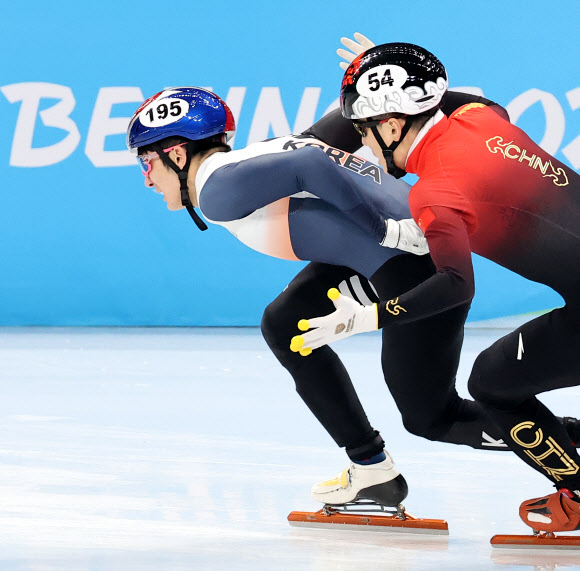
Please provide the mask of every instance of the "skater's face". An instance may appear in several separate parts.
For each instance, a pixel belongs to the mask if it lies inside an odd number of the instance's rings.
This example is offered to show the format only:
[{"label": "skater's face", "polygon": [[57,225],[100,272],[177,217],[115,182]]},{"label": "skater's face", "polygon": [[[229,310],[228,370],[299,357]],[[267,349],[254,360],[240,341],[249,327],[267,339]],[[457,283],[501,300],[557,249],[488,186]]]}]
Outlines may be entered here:
[{"label": "skater's face", "polygon": [[[165,165],[159,157],[157,153],[149,152],[145,154],[148,162],[146,171],[144,171],[145,179],[145,185],[149,188],[162,195],[168,209],[174,211],[184,208],[181,201],[180,183],[177,174],[170,168]],[[186,152],[181,146],[171,147],[168,153],[169,159],[173,161],[180,169],[184,166],[186,158]]]},{"label": "skater's face", "polygon": [[376,139],[374,134],[369,127],[364,129],[364,134],[361,139],[363,145],[369,147],[373,154],[377,159],[381,168],[385,171],[387,171],[386,161],[385,160],[381,148]]},{"label": "skater's face", "polygon": [[[368,123],[375,126],[387,146],[400,139],[402,129],[405,123],[405,119],[391,118],[380,122],[374,121]],[[357,130],[361,135],[362,144],[370,148],[383,170],[387,171],[387,167],[382,150],[374,134],[370,128],[363,123],[357,123]],[[394,152],[394,162],[399,168],[404,168],[406,155],[407,145],[400,144]],[[409,137],[406,137],[404,143],[406,143]]]}]

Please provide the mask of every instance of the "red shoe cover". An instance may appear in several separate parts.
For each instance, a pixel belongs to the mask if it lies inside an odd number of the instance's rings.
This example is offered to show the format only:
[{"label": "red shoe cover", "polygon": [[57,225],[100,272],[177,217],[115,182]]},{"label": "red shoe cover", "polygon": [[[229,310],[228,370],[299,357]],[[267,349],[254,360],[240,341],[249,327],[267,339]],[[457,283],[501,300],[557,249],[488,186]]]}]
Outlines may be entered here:
[{"label": "red shoe cover", "polygon": [[563,488],[554,493],[540,498],[531,499],[526,501],[521,504],[519,512],[521,519],[529,526],[538,531],[551,532],[561,532],[574,531],[580,529],[580,503],[572,499],[575,495],[567,489]]}]

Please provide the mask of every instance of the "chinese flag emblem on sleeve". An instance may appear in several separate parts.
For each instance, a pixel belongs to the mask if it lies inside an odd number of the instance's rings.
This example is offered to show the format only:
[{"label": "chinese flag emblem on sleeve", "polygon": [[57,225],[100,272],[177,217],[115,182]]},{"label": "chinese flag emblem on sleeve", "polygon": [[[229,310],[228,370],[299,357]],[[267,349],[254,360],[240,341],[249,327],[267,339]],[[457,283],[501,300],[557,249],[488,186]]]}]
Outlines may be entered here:
[{"label": "chinese flag emblem on sleeve", "polygon": [[435,216],[431,209],[428,207],[422,211],[420,216],[417,221],[418,225],[424,233],[435,218]]}]

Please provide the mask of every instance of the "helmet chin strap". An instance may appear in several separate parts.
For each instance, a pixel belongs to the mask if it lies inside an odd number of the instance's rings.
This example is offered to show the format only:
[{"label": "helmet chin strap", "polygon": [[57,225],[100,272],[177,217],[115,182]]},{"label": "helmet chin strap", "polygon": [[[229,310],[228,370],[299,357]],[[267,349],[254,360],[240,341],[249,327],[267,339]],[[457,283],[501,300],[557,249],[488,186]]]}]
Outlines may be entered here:
[{"label": "helmet chin strap", "polygon": [[406,171],[396,166],[394,162],[393,154],[396,149],[403,140],[411,127],[413,120],[407,116],[405,124],[402,129],[400,139],[391,143],[391,145],[387,145],[380,134],[376,125],[370,128],[374,135],[376,140],[382,151],[387,167],[387,172],[398,179],[405,175]]},{"label": "helmet chin strap", "polygon": [[182,204],[187,210],[197,227],[202,231],[208,230],[208,227],[195,210],[190,200],[187,182],[188,173],[192,157],[192,153],[189,144],[186,147],[188,151],[185,165],[181,170],[163,151],[160,145],[156,144],[151,146],[158,154],[166,165],[176,172],[180,182],[180,186],[181,200]]}]

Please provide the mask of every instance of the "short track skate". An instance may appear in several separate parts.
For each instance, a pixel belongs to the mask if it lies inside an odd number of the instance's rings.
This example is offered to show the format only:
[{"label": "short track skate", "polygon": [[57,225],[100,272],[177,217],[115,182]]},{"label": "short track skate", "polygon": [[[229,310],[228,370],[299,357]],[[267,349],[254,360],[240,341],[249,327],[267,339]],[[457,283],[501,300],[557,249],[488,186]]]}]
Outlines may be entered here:
[{"label": "short track skate", "polygon": [[561,533],[580,531],[580,505],[577,500],[578,492],[572,492],[566,488],[561,488],[555,492],[546,496],[525,501],[519,508],[521,520],[533,529],[533,535],[497,535],[491,538],[492,547],[551,549],[576,549],[580,551],[580,535],[561,535]]},{"label": "short track skate", "polygon": [[445,520],[416,518],[407,513],[401,504],[394,507],[388,507],[371,500],[360,499],[343,505],[326,505],[320,510],[316,512],[304,512],[294,511],[289,514],[288,519],[291,526],[367,531],[400,532],[408,532],[425,534],[448,535],[448,525]]},{"label": "short track skate", "polygon": [[580,535],[573,536],[556,534],[549,532],[539,532],[534,530],[533,534],[529,535],[496,535],[491,538],[491,545],[495,548],[556,549],[577,549],[580,553]]}]

